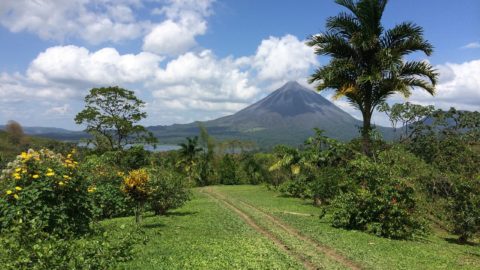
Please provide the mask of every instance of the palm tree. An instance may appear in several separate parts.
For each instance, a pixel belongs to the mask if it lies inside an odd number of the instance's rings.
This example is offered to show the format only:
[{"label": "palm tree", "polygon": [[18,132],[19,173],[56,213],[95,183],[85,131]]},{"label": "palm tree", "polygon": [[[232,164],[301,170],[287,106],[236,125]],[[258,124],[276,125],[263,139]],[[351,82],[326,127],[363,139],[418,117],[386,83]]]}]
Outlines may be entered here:
[{"label": "palm tree", "polygon": [[185,162],[190,164],[193,163],[198,153],[202,151],[202,148],[198,147],[198,137],[196,136],[192,138],[190,137],[186,137],[187,142],[181,143],[179,144],[180,148],[180,154],[182,158]]},{"label": "palm tree", "polygon": [[335,98],[346,97],[351,104],[361,111],[363,119],[362,133],[364,152],[369,155],[370,151],[371,118],[375,108],[393,94],[398,93],[406,97],[410,96],[412,89],[417,88],[423,89],[433,95],[438,75],[431,65],[425,61],[404,60],[407,55],[414,52],[422,52],[428,56],[433,52],[433,46],[423,38],[423,28],[411,22],[402,22],[391,29],[385,30],[380,22],[388,0],[336,0],[336,3],[348,9],[350,13],[342,12],[336,16],[328,18],[326,24],[327,32],[311,36],[307,42],[308,45],[314,47],[316,54],[330,56],[331,60],[328,64],[317,69],[310,79],[310,83],[318,82],[317,90],[333,89],[335,93]]}]

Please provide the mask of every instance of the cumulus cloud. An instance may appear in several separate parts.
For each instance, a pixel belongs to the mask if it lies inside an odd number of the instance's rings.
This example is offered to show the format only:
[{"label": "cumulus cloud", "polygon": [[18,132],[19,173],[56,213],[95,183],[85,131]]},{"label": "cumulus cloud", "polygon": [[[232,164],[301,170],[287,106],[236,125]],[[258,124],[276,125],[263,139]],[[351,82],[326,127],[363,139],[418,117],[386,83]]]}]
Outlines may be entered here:
[{"label": "cumulus cloud", "polygon": [[168,55],[175,56],[185,52],[196,45],[196,36],[205,34],[207,27],[207,23],[205,18],[211,14],[211,5],[214,0],[168,0],[166,6],[154,10],[153,13],[159,15],[164,15],[168,20],[154,26],[152,30],[144,37],[143,50],[156,53],[162,55]]},{"label": "cumulus cloud", "polygon": [[123,40],[132,40],[140,37],[150,26],[150,22],[136,20],[134,10],[142,6],[140,1],[136,0],[38,0],[34,1],[28,0],[2,0],[0,3],[0,24],[13,32],[18,32],[25,31],[36,34],[43,39],[62,41],[67,38],[79,38],[93,44],[97,44],[108,41],[115,42]]},{"label": "cumulus cloud", "polygon": [[440,81],[436,88],[436,95],[433,97],[426,93],[421,91],[415,91],[410,99],[411,101],[423,104],[432,104],[440,108],[447,109],[452,106],[463,109],[474,110],[480,110],[480,59],[465,62],[460,64],[454,63],[448,63],[435,67],[439,70],[440,76]]},{"label": "cumulus cloud", "polygon": [[70,45],[52,47],[41,53],[31,63],[27,71],[28,77],[33,81],[39,84],[47,85],[53,83],[59,83],[69,85],[89,85],[93,86],[140,82],[147,79],[153,75],[158,66],[162,58],[154,54],[146,52],[142,52],[138,54],[128,54],[120,55],[116,49],[112,48],[104,48],[94,52],[90,52],[87,48]]},{"label": "cumulus cloud", "polygon": [[277,80],[284,79],[288,80],[301,78],[308,72],[312,65],[317,65],[318,63],[313,48],[306,45],[304,41],[299,41],[296,36],[287,35],[281,38],[271,37],[262,41],[257,50],[256,54],[253,58],[253,66],[258,72],[258,78],[261,80]]}]

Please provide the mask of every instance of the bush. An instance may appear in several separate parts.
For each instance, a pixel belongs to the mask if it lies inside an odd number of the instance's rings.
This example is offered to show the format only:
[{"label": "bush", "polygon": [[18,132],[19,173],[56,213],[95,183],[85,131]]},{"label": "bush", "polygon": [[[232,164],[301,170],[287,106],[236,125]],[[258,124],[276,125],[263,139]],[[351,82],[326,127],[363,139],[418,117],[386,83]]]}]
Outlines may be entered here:
[{"label": "bush", "polygon": [[328,204],[337,196],[342,193],[350,191],[355,185],[350,181],[348,179],[343,169],[338,167],[324,167],[326,168],[317,169],[313,181],[311,181],[309,189],[311,194],[310,196],[313,200],[315,205]]},{"label": "bush", "polygon": [[90,193],[94,205],[96,218],[102,219],[132,215],[133,211],[130,199],[120,190],[123,180],[123,171],[112,162],[112,157],[108,155],[96,156],[95,154],[87,157],[80,167],[82,174],[90,185],[91,195]]},{"label": "bush", "polygon": [[149,178],[148,172],[144,169],[137,169],[129,172],[124,178],[122,186],[122,191],[134,202],[135,206],[135,211],[136,223],[140,223],[141,221],[143,209],[144,205],[149,198],[150,192],[148,184]]},{"label": "bush", "polygon": [[228,185],[236,185],[241,183],[241,182],[238,163],[233,154],[225,154],[222,159],[219,166],[219,171],[220,183]]},{"label": "bush", "polygon": [[121,239],[106,240],[105,237],[84,237],[77,239],[66,239],[31,228],[26,232],[14,228],[7,231],[0,239],[0,260],[2,263],[2,269],[43,269],[47,270],[54,269],[113,269],[120,262],[130,260],[133,254],[132,250],[133,244],[138,240],[129,232]]},{"label": "bush", "polygon": [[333,201],[332,205],[334,209],[332,224],[335,227],[340,227],[348,229],[355,229],[369,232],[379,236],[397,239],[407,239],[412,237],[416,234],[424,232],[425,230],[423,223],[419,221],[416,211],[416,204],[414,198],[414,189],[404,181],[394,180],[373,190],[361,188],[354,192],[345,193],[341,195]]},{"label": "bush", "polygon": [[187,181],[184,176],[172,170],[164,169],[153,169],[149,171],[149,175],[150,175],[148,184],[150,193],[149,200],[149,204],[156,215],[164,215],[169,210],[177,208],[183,205],[190,197],[190,193],[188,188]]},{"label": "bush", "polygon": [[59,236],[78,235],[86,233],[90,230],[90,224],[93,219],[93,209],[88,190],[88,184],[78,173],[77,162],[72,159],[72,153],[65,157],[48,150],[43,149],[37,152],[33,150],[24,152],[8,165],[0,177],[0,232],[16,226],[25,230],[29,228],[36,228],[41,231],[55,234]]},{"label": "bush", "polygon": [[450,204],[451,220],[453,223],[453,233],[459,235],[459,241],[464,243],[476,233],[480,232],[480,182],[466,181],[456,184],[454,193]]}]

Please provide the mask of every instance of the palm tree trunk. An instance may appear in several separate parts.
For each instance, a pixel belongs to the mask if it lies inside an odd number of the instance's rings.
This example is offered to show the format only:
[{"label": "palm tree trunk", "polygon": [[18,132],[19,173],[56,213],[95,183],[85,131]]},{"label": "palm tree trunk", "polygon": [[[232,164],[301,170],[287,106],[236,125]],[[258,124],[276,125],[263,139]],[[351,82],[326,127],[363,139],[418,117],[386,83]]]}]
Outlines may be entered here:
[{"label": "palm tree trunk", "polygon": [[361,133],[362,133],[362,140],[363,152],[368,156],[372,155],[371,154],[371,139],[370,135],[371,131],[371,120],[372,112],[371,114],[368,110],[364,112],[362,112],[363,120],[363,125]]}]

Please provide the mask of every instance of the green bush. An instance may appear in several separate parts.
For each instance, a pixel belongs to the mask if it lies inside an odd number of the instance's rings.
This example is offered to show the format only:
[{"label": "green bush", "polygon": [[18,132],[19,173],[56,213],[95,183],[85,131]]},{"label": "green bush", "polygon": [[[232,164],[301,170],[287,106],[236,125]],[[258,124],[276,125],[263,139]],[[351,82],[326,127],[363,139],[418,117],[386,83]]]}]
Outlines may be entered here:
[{"label": "green bush", "polygon": [[451,219],[453,226],[453,233],[459,235],[459,241],[464,243],[476,233],[480,232],[480,181],[463,181],[455,185],[455,191],[452,197],[450,205]]},{"label": "green bush", "polygon": [[220,183],[228,185],[234,185],[241,184],[241,179],[239,171],[239,165],[234,155],[235,154],[225,154],[220,162],[218,172],[220,179]]},{"label": "green bush", "polygon": [[394,180],[377,187],[375,190],[370,190],[361,188],[354,192],[345,193],[337,197],[332,203],[334,211],[333,215],[332,224],[335,227],[360,230],[375,234],[379,236],[397,239],[407,239],[412,237],[425,231],[424,225],[419,219],[418,213],[416,213],[416,203],[414,199],[414,189],[404,181]]},{"label": "green bush", "polygon": [[90,195],[92,199],[97,219],[102,219],[132,215],[133,211],[130,200],[125,195],[120,188],[123,181],[123,171],[120,167],[116,166],[112,160],[113,157],[106,154],[101,156],[91,155],[86,158],[84,162],[80,165],[80,169],[85,179],[90,185]]},{"label": "green bush", "polygon": [[310,196],[313,200],[315,205],[328,204],[337,196],[342,193],[347,192],[354,188],[354,184],[348,178],[343,168],[335,167],[324,167],[326,168],[317,169],[313,181],[309,184]]},{"label": "green bush", "polygon": [[33,150],[24,152],[8,165],[0,177],[0,232],[16,226],[26,229],[33,227],[48,233],[53,233],[59,236],[76,235],[84,234],[90,230],[90,224],[93,219],[93,209],[89,194],[89,184],[78,174],[77,162],[73,160],[71,153],[66,157],[48,150],[44,149],[37,152]]},{"label": "green bush", "polygon": [[172,170],[164,169],[151,169],[149,172],[149,179],[148,183],[149,191],[149,197],[148,201],[152,210],[154,211],[156,215],[164,215],[169,210],[177,208],[181,206],[190,199],[190,192],[187,183],[187,181],[184,176]]},{"label": "green bush", "polygon": [[18,230],[18,228],[12,228],[5,232],[0,239],[0,262],[2,262],[2,269],[10,270],[25,269],[37,269],[41,270],[60,269],[113,269],[120,262],[126,261],[131,259],[133,255],[132,248],[134,243],[138,241],[131,233],[127,233],[120,239],[106,239],[106,234],[99,237],[91,236],[74,239],[69,238],[65,239],[30,227],[27,231]]}]

